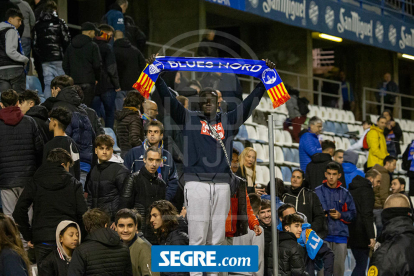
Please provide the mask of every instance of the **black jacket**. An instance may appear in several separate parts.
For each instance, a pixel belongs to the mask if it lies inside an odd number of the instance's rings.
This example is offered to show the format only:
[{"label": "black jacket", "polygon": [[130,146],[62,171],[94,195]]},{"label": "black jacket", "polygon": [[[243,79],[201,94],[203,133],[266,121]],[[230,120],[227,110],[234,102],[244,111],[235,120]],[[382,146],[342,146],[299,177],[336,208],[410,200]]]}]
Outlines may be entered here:
[{"label": "black jacket", "polygon": [[34,12],[36,21],[39,20],[40,17],[45,5],[46,5],[47,1],[48,0],[40,0],[39,3],[35,4],[34,5],[34,10],[33,10]]},{"label": "black jacket", "polygon": [[132,87],[138,79],[143,69],[145,68],[146,64],[144,57],[140,51],[136,47],[132,46],[131,42],[126,38],[115,40],[113,48],[116,60],[118,70],[120,86],[123,91],[128,91],[133,89]]},{"label": "black jacket", "polygon": [[69,264],[66,260],[62,260],[59,256],[57,249],[54,249],[47,257],[43,259],[41,263],[37,265],[38,267],[38,275],[43,276],[67,276],[67,275]]},{"label": "black jacket", "polygon": [[143,122],[138,111],[135,111],[125,107],[121,110],[116,112],[116,118],[117,122],[116,131],[116,135],[119,147],[120,146],[122,158],[131,148],[139,146],[143,144],[144,138],[144,131]]},{"label": "black jacket", "polygon": [[65,53],[63,61],[63,68],[66,74],[72,77],[76,85],[77,84],[95,84],[95,81],[100,81],[100,77],[101,67],[102,63],[98,45],[94,43],[92,39],[86,35],[80,34],[73,38],[72,43],[68,47]]},{"label": "black jacket", "polygon": [[64,132],[73,139],[78,146],[80,153],[80,162],[91,164],[92,162],[93,148],[93,144],[96,135],[93,129],[87,113],[81,106],[81,100],[76,91],[73,87],[66,87],[60,91],[56,98],[50,97],[42,104],[49,110],[58,107],[62,107],[72,112],[72,119],[70,124]]},{"label": "black jacket", "polygon": [[120,88],[120,85],[118,75],[117,65],[114,53],[112,47],[108,42],[100,40],[95,38],[94,42],[98,45],[102,61],[102,66],[100,75],[100,79],[96,87],[96,94],[101,94],[105,93],[109,89],[116,89]]},{"label": "black jacket", "polygon": [[349,186],[349,191],[353,198],[356,207],[357,213],[356,220],[348,226],[349,230],[349,234],[348,245],[352,248],[356,248],[367,249],[371,239],[375,238],[373,210],[375,201],[374,192],[372,187],[372,183],[368,180],[358,175],[352,181]]},{"label": "black jacket", "polygon": [[[159,244],[162,245],[189,245],[189,241],[188,234],[182,231],[178,225],[174,230],[169,233],[167,237],[161,240]],[[163,276],[184,276],[191,275],[187,272],[161,272],[160,275]]]},{"label": "black jacket", "polygon": [[34,27],[34,41],[33,39],[34,50],[40,58],[42,63],[46,62],[57,61],[62,61],[65,52],[70,43],[70,36],[68,27],[63,19],[61,19],[55,14],[44,12],[42,12],[39,18]]},{"label": "black jacket", "polygon": [[153,234],[152,230],[146,223],[149,216],[149,212],[148,209],[152,203],[158,200],[165,199],[166,189],[166,185],[164,181],[158,177],[158,173],[152,174],[143,166],[140,171],[132,174],[125,185],[122,193],[120,199],[119,209],[125,208],[136,209],[141,215],[143,219],[142,231],[147,239],[153,244],[157,242],[156,238]]},{"label": "black jacket", "polygon": [[0,189],[8,189],[18,187],[25,187],[35,173],[37,169],[41,164],[42,160],[42,155],[44,143],[41,135],[34,119],[28,116],[23,115],[19,107],[11,106],[0,110],[0,185]]},{"label": "black jacket", "polygon": [[385,222],[381,236],[378,238],[378,242],[382,245],[374,252],[370,262],[370,267],[375,266],[379,273],[375,275],[384,276],[393,275],[397,276],[408,275],[414,275],[414,231],[413,220],[407,216],[397,216]]},{"label": "black jacket", "polygon": [[89,234],[85,241],[74,250],[67,274],[69,276],[89,275],[90,276],[94,275],[98,276],[105,275],[112,275],[116,276],[121,275],[132,275],[132,268],[129,248],[123,244],[116,232],[108,228],[101,228]]},{"label": "black jacket", "polygon": [[[297,239],[293,233],[287,232],[282,232],[278,231],[279,251],[279,275],[288,276],[294,276],[309,275],[306,271],[305,262],[304,263],[306,253],[304,248],[297,243]],[[270,249],[268,257],[269,271],[269,275],[273,275],[273,251]]]},{"label": "black jacket", "polygon": [[[16,205],[13,216],[25,240],[30,241],[35,244],[42,242],[56,242],[56,229],[59,223],[63,220],[70,220],[78,223],[83,230],[82,215],[88,210],[83,196],[82,185],[58,163],[50,163],[48,162],[39,168],[31,181],[27,184]],[[33,214],[32,227],[29,223],[28,210],[33,203]]]},{"label": "black jacket", "polygon": [[[311,157],[312,161],[307,165],[306,170],[305,176],[306,180],[305,184],[307,188],[313,190],[317,187],[320,186],[325,178],[326,167],[328,163],[333,162],[331,155],[327,153],[316,153]],[[341,164],[340,169],[341,176],[339,180],[344,188],[346,188],[345,175]]]},{"label": "black jacket", "polygon": [[306,188],[302,187],[295,190],[290,187],[282,197],[282,201],[285,203],[290,203],[294,205],[297,212],[303,213],[307,217],[307,221],[311,224],[311,228],[323,239],[327,236],[328,230],[326,221],[325,214],[320,201],[316,193]]},{"label": "black jacket", "polygon": [[35,120],[39,130],[43,138],[45,144],[49,141],[54,138],[53,132],[49,131],[49,122],[48,109],[43,106],[39,105],[31,107],[28,111],[24,114],[31,117]]},{"label": "black jacket", "polygon": [[87,202],[89,208],[100,208],[110,215],[112,221],[114,221],[116,213],[119,209],[119,197],[124,187],[124,182],[127,178],[129,174],[129,170],[122,164],[108,161],[97,165],[92,169],[89,181],[85,186],[85,190],[88,194]]}]

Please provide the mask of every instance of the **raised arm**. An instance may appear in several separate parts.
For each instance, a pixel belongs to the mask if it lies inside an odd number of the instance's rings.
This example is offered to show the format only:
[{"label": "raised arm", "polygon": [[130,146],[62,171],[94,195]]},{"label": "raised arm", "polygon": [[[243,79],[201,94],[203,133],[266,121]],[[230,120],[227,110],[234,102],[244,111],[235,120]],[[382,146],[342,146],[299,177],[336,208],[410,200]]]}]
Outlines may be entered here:
[{"label": "raised arm", "polygon": [[167,86],[161,77],[159,77],[156,82],[155,85],[161,99],[161,102],[165,109],[167,104],[171,107],[170,112],[170,114],[173,119],[176,123],[180,125],[184,125],[187,116],[188,110],[184,108],[182,104],[172,95]]}]

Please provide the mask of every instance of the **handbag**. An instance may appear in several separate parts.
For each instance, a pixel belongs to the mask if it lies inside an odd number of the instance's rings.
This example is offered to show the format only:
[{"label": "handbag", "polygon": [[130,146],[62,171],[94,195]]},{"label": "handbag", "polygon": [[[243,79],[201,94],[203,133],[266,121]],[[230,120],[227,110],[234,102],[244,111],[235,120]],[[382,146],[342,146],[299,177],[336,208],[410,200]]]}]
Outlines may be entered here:
[{"label": "handbag", "polygon": [[244,185],[245,188],[247,185],[247,180],[236,175],[231,171],[231,164],[224,144],[216,130],[205,120],[202,120],[206,123],[214,137],[220,144],[224,152],[226,159],[228,165],[230,169],[230,174],[231,178],[229,183],[230,187],[231,197],[233,197],[237,191],[240,186]]}]

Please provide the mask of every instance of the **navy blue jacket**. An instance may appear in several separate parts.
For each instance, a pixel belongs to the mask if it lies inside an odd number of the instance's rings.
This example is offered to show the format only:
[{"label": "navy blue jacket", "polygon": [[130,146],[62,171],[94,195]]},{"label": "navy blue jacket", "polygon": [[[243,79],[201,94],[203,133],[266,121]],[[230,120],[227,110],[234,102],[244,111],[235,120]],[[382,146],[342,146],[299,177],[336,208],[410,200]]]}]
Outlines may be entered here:
[{"label": "navy blue jacket", "polygon": [[[176,169],[175,163],[173,159],[171,154],[166,150],[162,148],[162,158],[163,162],[159,170],[163,179],[167,186],[165,199],[169,201],[173,200],[178,188],[178,175]],[[145,140],[141,146],[135,147],[130,150],[124,157],[124,164],[132,173],[137,172],[145,165],[143,159],[145,151],[148,147],[147,140]]]},{"label": "navy blue jacket", "polygon": [[306,132],[301,136],[299,145],[300,169],[306,172],[306,168],[308,164],[309,163],[310,163],[312,159],[310,158],[316,153],[322,153],[322,150],[321,145],[318,138],[316,134],[310,132]]},{"label": "navy blue jacket", "polygon": [[[172,108],[169,112],[172,118],[178,125],[182,125],[183,138],[184,144],[184,181],[192,181],[229,183],[230,175],[230,170],[220,143],[211,135],[208,127],[202,120],[210,121],[201,112],[188,110],[183,107],[170,92],[162,78],[158,78],[156,84],[156,88],[161,98],[161,102],[166,109]],[[221,138],[226,148],[227,154],[231,158],[233,139],[237,130],[250,116],[255,107],[259,104],[261,98],[266,90],[263,84],[259,83],[250,95],[234,110],[228,113],[218,113],[214,119],[208,123],[214,127]]]},{"label": "navy blue jacket", "polygon": [[17,252],[12,249],[5,247],[0,252],[0,275],[9,276],[27,276],[29,275],[27,267],[23,260],[18,254]]},{"label": "navy blue jacket", "polygon": [[338,220],[332,219],[328,213],[328,236],[336,236],[349,237],[348,224],[355,220],[356,216],[356,208],[352,196],[347,189],[343,188],[339,180],[336,188],[329,188],[327,185],[325,180],[322,185],[315,188],[315,192],[319,198],[323,208],[327,213],[331,209],[335,209],[341,213],[341,218]]},{"label": "navy blue jacket", "polygon": [[110,9],[104,17],[102,21],[111,26],[117,31],[117,30],[121,31],[125,34],[125,29],[124,18],[121,7],[118,4],[114,3],[111,7]]}]

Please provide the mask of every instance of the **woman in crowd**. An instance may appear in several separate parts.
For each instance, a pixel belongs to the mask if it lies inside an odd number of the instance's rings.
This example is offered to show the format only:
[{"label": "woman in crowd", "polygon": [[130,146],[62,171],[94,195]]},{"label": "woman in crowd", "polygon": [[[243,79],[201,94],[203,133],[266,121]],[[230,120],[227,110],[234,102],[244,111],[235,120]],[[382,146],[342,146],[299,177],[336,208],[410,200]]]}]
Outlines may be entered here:
[{"label": "woman in crowd", "polygon": [[386,109],[387,110],[384,110],[382,114],[387,120],[387,126],[384,130],[384,135],[386,139],[388,153],[392,156],[397,157],[401,152],[399,141],[401,140],[402,135],[402,131],[399,125],[394,119],[392,116],[392,112],[390,110]]},{"label": "woman in crowd", "polygon": [[255,150],[251,147],[246,147],[242,152],[239,157],[239,168],[236,173],[236,175],[243,178],[247,180],[247,194],[258,192],[254,189],[256,188],[255,182],[256,176],[257,154]]},{"label": "woman in crowd", "polygon": [[74,249],[79,245],[81,237],[80,229],[78,224],[72,221],[66,220],[59,223],[56,230],[56,240],[57,248],[52,252],[38,265],[38,269],[39,275],[44,276],[66,276],[67,274],[69,264],[71,260]]},{"label": "woman in crowd", "polygon": [[127,152],[134,147],[141,145],[144,140],[144,133],[143,122],[141,118],[141,107],[145,99],[138,91],[130,91],[127,95],[124,101],[123,109],[117,112],[116,115],[117,124],[116,125],[116,135],[121,152],[121,156],[123,159]]},{"label": "woman in crowd", "polygon": [[312,228],[320,237],[324,239],[327,235],[327,226],[325,217],[325,213],[323,209],[319,199],[316,193],[304,187],[305,174],[302,170],[297,169],[292,172],[291,182],[291,186],[285,190],[285,193],[282,197],[282,201],[285,203],[289,203],[295,206],[296,211],[302,213],[307,217],[307,221],[311,224]]},{"label": "woman in crowd", "polygon": [[20,238],[20,234],[16,225],[12,219],[0,212],[0,275],[5,276],[27,276],[31,275],[30,270],[30,262],[26,253],[23,247],[22,242]]}]

